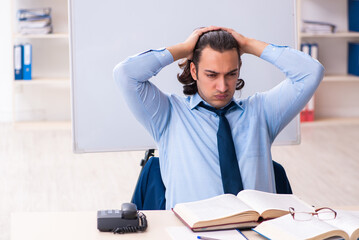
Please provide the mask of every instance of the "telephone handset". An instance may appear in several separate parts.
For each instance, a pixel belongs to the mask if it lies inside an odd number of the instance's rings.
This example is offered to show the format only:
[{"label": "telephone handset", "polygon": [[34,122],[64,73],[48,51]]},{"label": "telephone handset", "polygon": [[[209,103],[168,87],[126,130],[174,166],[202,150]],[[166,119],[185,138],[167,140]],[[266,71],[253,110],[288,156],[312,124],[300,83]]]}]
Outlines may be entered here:
[{"label": "telephone handset", "polygon": [[123,203],[120,210],[101,210],[97,212],[97,227],[99,231],[105,232],[122,233],[142,231],[145,231],[147,227],[147,223],[146,216],[142,212],[138,212],[136,204],[130,203]]}]

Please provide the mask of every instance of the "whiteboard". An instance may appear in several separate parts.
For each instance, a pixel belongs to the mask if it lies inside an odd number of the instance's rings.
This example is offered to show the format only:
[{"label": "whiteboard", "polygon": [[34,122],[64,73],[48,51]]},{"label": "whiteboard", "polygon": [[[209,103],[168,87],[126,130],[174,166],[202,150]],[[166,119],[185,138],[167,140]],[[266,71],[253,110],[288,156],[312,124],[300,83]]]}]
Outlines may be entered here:
[{"label": "whiteboard", "polygon": [[[71,65],[73,142],[73,148],[75,153],[117,151],[141,150],[156,148],[156,144],[144,128],[137,121],[128,109],[112,76],[113,67],[127,57],[146,50],[159,48],[173,45],[185,40],[196,27],[214,25],[232,28],[246,36],[254,38],[271,43],[296,47],[296,27],[295,4],[294,0],[227,0],[223,1],[213,0],[183,0],[179,1],[159,0],[133,0],[129,1],[119,0],[69,0]],[[241,76],[246,82],[245,88],[238,93],[234,97],[245,98],[257,92],[268,90],[286,78],[278,69],[263,60],[250,55],[244,55]],[[162,91],[182,95],[182,86],[177,80],[176,75],[180,70],[176,62],[164,68],[156,77],[151,79]],[[298,116],[280,133],[274,144],[298,144],[300,140],[299,120]]]}]

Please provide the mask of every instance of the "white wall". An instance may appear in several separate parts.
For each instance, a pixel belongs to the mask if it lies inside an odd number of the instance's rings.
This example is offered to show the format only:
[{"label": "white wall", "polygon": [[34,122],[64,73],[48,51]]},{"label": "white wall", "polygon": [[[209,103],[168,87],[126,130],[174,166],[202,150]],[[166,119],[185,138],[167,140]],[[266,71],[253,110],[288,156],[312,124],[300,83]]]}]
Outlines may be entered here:
[{"label": "white wall", "polygon": [[12,86],[13,70],[12,51],[13,47],[12,42],[12,35],[11,24],[12,15],[11,0],[2,0],[0,8],[0,30],[1,34],[0,41],[0,122],[5,122],[12,121]]}]

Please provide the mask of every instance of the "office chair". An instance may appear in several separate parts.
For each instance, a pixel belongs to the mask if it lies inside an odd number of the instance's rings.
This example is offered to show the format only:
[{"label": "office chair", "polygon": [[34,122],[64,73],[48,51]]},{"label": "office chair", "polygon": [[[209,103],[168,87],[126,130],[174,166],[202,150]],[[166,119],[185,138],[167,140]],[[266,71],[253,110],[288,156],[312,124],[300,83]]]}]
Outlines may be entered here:
[{"label": "office chair", "polygon": [[[159,157],[150,157],[144,165],[139,177],[133,196],[131,202],[136,204],[138,210],[165,210],[165,187],[162,181],[160,170],[159,161]],[[276,188],[277,193],[284,194],[292,194],[292,190],[284,168],[277,162],[273,161],[274,172],[275,176]]]}]

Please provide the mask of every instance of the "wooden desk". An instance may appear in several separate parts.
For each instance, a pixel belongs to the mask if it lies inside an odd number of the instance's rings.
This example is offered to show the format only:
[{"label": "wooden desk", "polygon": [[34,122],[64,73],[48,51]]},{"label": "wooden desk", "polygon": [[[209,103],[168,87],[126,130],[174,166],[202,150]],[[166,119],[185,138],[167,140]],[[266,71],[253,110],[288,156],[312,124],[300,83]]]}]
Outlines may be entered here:
[{"label": "wooden desk", "polygon": [[[114,239],[118,240],[145,239],[162,240],[171,239],[166,231],[166,227],[179,226],[183,226],[182,222],[174,215],[172,211],[144,211],[147,217],[148,223],[148,227],[146,231],[142,233],[130,233],[121,235],[109,233],[99,232],[97,229],[97,212],[49,212],[17,213],[13,213],[11,219],[11,240],[43,240],[47,239],[56,240],[69,240],[73,239],[80,240],[101,240]],[[252,231],[244,231],[243,233],[250,239],[260,240],[265,239]]]}]

